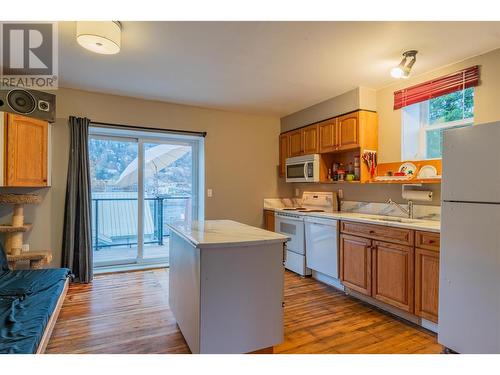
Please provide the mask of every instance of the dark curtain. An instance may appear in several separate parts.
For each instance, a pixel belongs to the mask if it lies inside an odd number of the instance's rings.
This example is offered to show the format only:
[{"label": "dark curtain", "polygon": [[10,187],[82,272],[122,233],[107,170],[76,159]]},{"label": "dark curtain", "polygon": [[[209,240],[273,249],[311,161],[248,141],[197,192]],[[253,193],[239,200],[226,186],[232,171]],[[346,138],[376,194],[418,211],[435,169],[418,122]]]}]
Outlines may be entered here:
[{"label": "dark curtain", "polygon": [[71,269],[77,282],[90,283],[93,278],[93,256],[91,242],[91,195],[88,148],[88,136],[90,120],[86,118],[79,118],[71,116],[69,120],[70,134],[70,153],[68,169],[64,219],[62,260],[63,266]]}]

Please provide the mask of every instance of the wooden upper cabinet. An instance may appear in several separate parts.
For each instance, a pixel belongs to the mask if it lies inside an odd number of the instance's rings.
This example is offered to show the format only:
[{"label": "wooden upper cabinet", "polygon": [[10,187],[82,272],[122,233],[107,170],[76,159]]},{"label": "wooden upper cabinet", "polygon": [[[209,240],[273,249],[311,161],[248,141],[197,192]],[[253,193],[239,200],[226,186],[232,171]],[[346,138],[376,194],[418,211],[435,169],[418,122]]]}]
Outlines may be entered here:
[{"label": "wooden upper cabinet", "polygon": [[349,114],[341,116],[337,118],[338,128],[338,138],[339,150],[343,150],[355,148],[359,147],[359,112],[354,112]]},{"label": "wooden upper cabinet", "polygon": [[303,134],[304,134],[302,129],[298,129],[300,130],[293,131],[288,133],[289,139],[289,155],[290,157],[299,156],[303,154]]},{"label": "wooden upper cabinet", "polygon": [[372,266],[372,281],[373,285],[372,296],[376,299],[408,312],[413,312],[414,290],[414,252],[413,247],[377,241],[373,241]]},{"label": "wooden upper cabinet", "polygon": [[303,135],[304,143],[303,154],[314,154],[319,152],[319,142],[318,125],[312,125],[303,129]]},{"label": "wooden upper cabinet", "polygon": [[319,152],[323,153],[336,151],[338,147],[337,134],[337,119],[332,119],[319,124],[318,126],[319,138]]},{"label": "wooden upper cabinet", "polygon": [[370,296],[371,294],[371,258],[371,240],[368,239],[341,234],[340,239],[340,277],[344,285],[351,289],[363,294]]},{"label": "wooden upper cabinet", "polygon": [[279,138],[279,176],[284,178],[286,170],[285,172],[286,165],[285,164],[286,160],[289,156],[289,135],[287,134],[281,134]]},{"label": "wooden upper cabinet", "polygon": [[33,187],[39,187],[48,186],[48,122],[13,114],[5,114],[5,137],[4,186]]}]

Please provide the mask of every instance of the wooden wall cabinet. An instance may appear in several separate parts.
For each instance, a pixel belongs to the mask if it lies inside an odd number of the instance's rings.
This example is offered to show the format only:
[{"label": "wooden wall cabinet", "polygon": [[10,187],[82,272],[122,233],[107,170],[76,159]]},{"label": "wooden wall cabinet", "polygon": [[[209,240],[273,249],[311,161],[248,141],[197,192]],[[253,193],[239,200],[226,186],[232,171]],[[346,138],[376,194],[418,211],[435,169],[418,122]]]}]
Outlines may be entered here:
[{"label": "wooden wall cabinet", "polygon": [[289,156],[291,157],[303,155],[303,137],[304,133],[302,129],[300,129],[289,133]]},{"label": "wooden wall cabinet", "polygon": [[439,248],[440,238],[439,234],[424,232],[416,232],[415,267],[415,314],[418,316],[436,323],[438,322],[439,281]]},{"label": "wooden wall cabinet", "polygon": [[287,168],[285,164],[286,160],[289,156],[289,138],[290,138],[288,134],[281,134],[279,138],[279,175],[280,177],[284,177],[286,172],[285,168]]},{"label": "wooden wall cabinet", "polygon": [[[353,162],[355,155],[360,156],[364,149],[376,151],[378,147],[378,121],[376,112],[359,110],[354,112],[281,134],[279,147],[280,151],[280,176],[285,176],[285,162],[287,157],[291,157],[318,153],[322,154],[321,158],[322,178],[321,182],[326,182],[327,172],[334,162]],[[371,178],[369,171],[365,163],[361,162],[360,175],[360,183],[368,182]]]},{"label": "wooden wall cabinet", "polygon": [[338,133],[338,150],[346,150],[354,148],[359,147],[359,112],[356,112],[339,117],[337,121]]},{"label": "wooden wall cabinet", "polygon": [[1,141],[3,148],[3,160],[1,164],[3,169],[1,186],[22,187],[44,187],[49,186],[49,126],[48,122],[19,115],[8,113],[2,113],[3,121],[1,125],[3,128],[1,132],[3,136]]},{"label": "wooden wall cabinet", "polygon": [[315,154],[319,152],[319,142],[318,125],[313,125],[307,127],[303,129],[303,139],[304,144],[303,151],[304,154]]},{"label": "wooden wall cabinet", "polygon": [[318,125],[319,131],[319,152],[322,153],[334,152],[338,149],[337,130],[337,119],[333,119],[321,123]]},{"label": "wooden wall cabinet", "polygon": [[264,210],[264,229],[274,232],[275,230],[275,218],[274,211],[270,210]]}]

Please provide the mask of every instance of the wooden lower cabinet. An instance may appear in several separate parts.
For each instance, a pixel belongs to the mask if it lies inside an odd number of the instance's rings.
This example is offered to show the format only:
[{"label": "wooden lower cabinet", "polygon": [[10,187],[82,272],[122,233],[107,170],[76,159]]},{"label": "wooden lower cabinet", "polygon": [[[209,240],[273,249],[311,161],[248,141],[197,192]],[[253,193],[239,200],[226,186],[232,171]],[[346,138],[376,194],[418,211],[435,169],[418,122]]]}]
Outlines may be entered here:
[{"label": "wooden lower cabinet", "polygon": [[371,295],[371,284],[372,280],[371,271],[371,240],[363,238],[342,234],[340,235],[340,277],[344,285],[353,290],[366,295]]},{"label": "wooden lower cabinet", "polygon": [[264,229],[275,232],[275,220],[274,211],[270,210],[264,210]]},{"label": "wooden lower cabinet", "polygon": [[418,316],[436,323],[438,322],[438,309],[439,287],[439,251],[426,249],[416,248],[415,253],[415,314]]},{"label": "wooden lower cabinet", "polygon": [[414,290],[414,251],[413,247],[379,241],[373,241],[372,252],[372,297],[383,302],[396,307],[407,312],[413,312]]},{"label": "wooden lower cabinet", "polygon": [[[340,226],[340,277],[343,283],[347,288],[404,311],[430,321],[437,323],[438,319],[439,267],[439,255],[440,237],[439,233],[434,233],[376,225],[341,221]],[[393,230],[393,239],[387,235]]]}]

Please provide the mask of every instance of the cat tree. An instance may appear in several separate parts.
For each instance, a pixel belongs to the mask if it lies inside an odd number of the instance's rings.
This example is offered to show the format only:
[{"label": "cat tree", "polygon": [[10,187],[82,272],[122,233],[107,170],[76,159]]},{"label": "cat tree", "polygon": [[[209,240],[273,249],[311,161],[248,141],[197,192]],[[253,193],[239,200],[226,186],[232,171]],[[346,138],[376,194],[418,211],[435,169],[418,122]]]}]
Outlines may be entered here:
[{"label": "cat tree", "polygon": [[9,204],[13,205],[12,223],[0,225],[0,233],[5,233],[5,242],[4,247],[7,255],[19,256],[20,255],[23,242],[23,233],[29,231],[33,225],[24,223],[24,209],[23,205],[28,204],[39,204],[42,200],[38,195],[32,194],[0,194],[0,204]]}]

